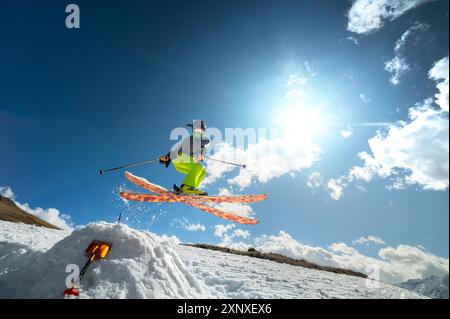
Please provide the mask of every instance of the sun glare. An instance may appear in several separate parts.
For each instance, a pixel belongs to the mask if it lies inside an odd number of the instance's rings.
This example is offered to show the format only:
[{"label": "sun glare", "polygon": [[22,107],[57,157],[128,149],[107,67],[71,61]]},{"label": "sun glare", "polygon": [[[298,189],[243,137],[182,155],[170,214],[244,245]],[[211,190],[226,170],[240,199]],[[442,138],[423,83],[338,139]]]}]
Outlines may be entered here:
[{"label": "sun glare", "polygon": [[312,137],[323,133],[325,127],[324,118],[318,109],[310,108],[300,105],[290,106],[279,108],[275,117],[276,125],[286,134],[291,136],[306,137]]}]

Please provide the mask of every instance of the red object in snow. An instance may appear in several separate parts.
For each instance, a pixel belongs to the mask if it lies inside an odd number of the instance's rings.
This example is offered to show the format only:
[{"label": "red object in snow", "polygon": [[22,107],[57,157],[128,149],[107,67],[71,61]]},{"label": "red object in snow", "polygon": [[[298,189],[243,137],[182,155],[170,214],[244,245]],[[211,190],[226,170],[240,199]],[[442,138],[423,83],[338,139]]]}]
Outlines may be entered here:
[{"label": "red object in snow", "polygon": [[74,286],[73,288],[69,288],[64,290],[64,295],[70,295],[79,297],[77,296],[79,296],[79,292]]}]

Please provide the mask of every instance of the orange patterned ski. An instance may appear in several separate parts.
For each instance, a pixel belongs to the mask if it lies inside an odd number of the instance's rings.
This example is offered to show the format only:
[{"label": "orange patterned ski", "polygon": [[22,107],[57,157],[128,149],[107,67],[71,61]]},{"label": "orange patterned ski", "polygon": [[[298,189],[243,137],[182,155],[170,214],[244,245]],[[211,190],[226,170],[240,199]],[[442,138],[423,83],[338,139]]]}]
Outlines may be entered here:
[{"label": "orange patterned ski", "polygon": [[263,200],[267,198],[267,194],[255,195],[247,195],[225,196],[203,196],[181,195],[162,195],[146,194],[125,192],[121,192],[120,196],[125,199],[143,202],[184,202],[207,203],[251,203]]},{"label": "orange patterned ski", "polygon": [[[210,206],[202,204],[197,197],[205,197],[203,196],[176,195],[168,190],[158,185],[151,183],[144,178],[138,177],[128,172],[125,172],[126,178],[135,184],[149,191],[159,194],[160,196],[148,194],[138,194],[123,192],[119,193],[121,197],[128,200],[147,201],[141,199],[147,199],[151,198],[156,199],[151,202],[182,202],[188,205],[192,206],[221,218],[243,224],[257,224],[259,221],[255,219],[243,217],[232,213],[222,211]],[[251,202],[267,198],[267,195],[263,194],[264,195],[243,195],[246,196],[253,196],[255,200],[246,202]],[[162,200],[157,199],[159,196]],[[235,197],[243,197],[239,195]],[[226,196],[230,198],[234,196]],[[219,204],[219,201],[214,202]]]},{"label": "orange patterned ski", "polygon": [[161,195],[178,196],[163,187],[160,186],[152,183],[145,179],[146,178],[138,177],[136,176],[127,171],[125,173],[126,178],[131,182],[151,192],[157,193],[157,194]]},{"label": "orange patterned ski", "polygon": [[243,217],[232,213],[222,211],[213,207],[202,204],[196,203],[186,203],[201,210],[212,214],[218,217],[228,220],[236,222],[242,224],[254,225],[260,222],[256,219]]}]

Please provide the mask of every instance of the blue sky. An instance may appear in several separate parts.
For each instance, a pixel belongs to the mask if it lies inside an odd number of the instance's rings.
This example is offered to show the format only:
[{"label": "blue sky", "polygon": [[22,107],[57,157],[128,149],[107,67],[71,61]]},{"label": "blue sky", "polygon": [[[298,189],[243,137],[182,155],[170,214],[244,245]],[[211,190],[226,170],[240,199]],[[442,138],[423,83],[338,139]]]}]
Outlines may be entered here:
[{"label": "blue sky", "polygon": [[[416,103],[423,105],[428,97],[438,110],[434,95],[440,92],[436,85],[444,78],[432,79],[429,72],[437,62],[448,56],[448,1],[411,1],[411,7],[396,8],[398,16],[390,16],[382,10],[388,1],[379,1],[377,10],[363,12],[381,19],[378,25],[363,24],[371,16],[353,15],[366,1],[152,1],[77,1],[81,11],[81,29],[65,28],[65,1],[19,1],[1,4],[0,29],[2,45],[0,52],[0,134],[2,141],[0,161],[0,186],[11,188],[17,201],[33,207],[53,207],[70,216],[74,226],[98,220],[116,221],[119,212],[130,225],[162,234],[174,235],[184,241],[220,243],[225,238],[214,235],[216,225],[228,222],[181,204],[124,204],[116,195],[120,187],[133,188],[119,171],[99,177],[98,169],[156,157],[166,152],[174,142],[169,140],[170,131],[200,117],[214,128],[262,128],[281,127],[295,134],[308,136],[310,143],[319,146],[321,151],[310,166],[283,165],[283,172],[261,183],[255,175],[250,186],[242,189],[226,181],[240,174],[236,169],[221,176],[207,187],[210,194],[226,188],[236,193],[269,193],[269,200],[251,206],[260,222],[257,226],[237,226],[233,229],[248,230],[250,237],[236,236],[234,240],[250,242],[262,236],[276,236],[283,231],[302,244],[314,247],[327,247],[333,243],[352,245],[352,241],[370,235],[383,239],[385,247],[412,246],[448,260],[448,147],[431,152],[405,152],[407,159],[391,159],[399,152],[374,150],[368,141],[379,135],[381,149],[402,145],[401,137],[386,138],[390,128],[379,123],[413,122],[408,113]],[[150,164],[130,171],[168,188],[183,178],[171,168]],[[422,160],[433,166],[444,167],[441,171],[405,180],[410,174],[401,163],[420,166]],[[397,56],[409,69],[399,75],[399,82],[394,84],[385,66]],[[436,139],[419,130],[408,142],[433,146]],[[376,257],[383,245],[354,245],[363,255]],[[357,155],[366,151],[380,166],[373,170]],[[369,182],[350,174],[355,166],[371,173]],[[316,188],[307,186],[308,178],[314,172],[321,175]],[[182,227],[188,224],[203,224],[205,231],[188,231]],[[448,133],[448,85],[447,81],[447,110],[437,116],[445,117],[443,131]],[[301,94],[302,112],[291,112],[297,97]],[[400,189],[390,189],[395,177],[403,179]],[[344,194],[332,196],[331,179]],[[281,165],[283,158],[275,162],[257,163],[262,166]],[[291,146],[302,154],[302,146],[290,139]],[[344,139],[340,130],[349,130],[352,135]],[[389,174],[380,174],[385,167],[394,168]],[[445,185],[429,187],[436,179]],[[287,150],[290,156],[301,156]]]}]

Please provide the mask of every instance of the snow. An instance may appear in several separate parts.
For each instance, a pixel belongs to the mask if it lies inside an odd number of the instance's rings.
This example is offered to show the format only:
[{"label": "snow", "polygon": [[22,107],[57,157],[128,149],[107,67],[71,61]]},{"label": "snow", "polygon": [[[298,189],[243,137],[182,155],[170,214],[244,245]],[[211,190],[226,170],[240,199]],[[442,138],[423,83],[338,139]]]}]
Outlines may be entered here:
[{"label": "snow", "polygon": [[[22,252],[21,248],[24,244],[15,244],[12,248],[10,238],[5,245],[1,238],[1,251],[8,254],[0,256],[1,263],[0,276],[0,298],[62,298],[67,275],[65,266],[76,263],[81,269],[88,258],[83,253],[93,239],[112,243],[112,247],[106,260],[95,261],[81,282],[82,298],[195,298],[206,297],[201,287],[176,253],[171,242],[151,233],[138,231],[121,224],[95,223],[74,231],[68,236],[57,242],[53,247],[46,251],[32,250]],[[22,242],[33,244],[36,240],[24,239],[28,234],[22,233],[19,237]],[[8,247],[17,250],[21,250],[17,256],[7,252]]]},{"label": "snow", "polygon": [[34,225],[19,223],[0,221],[0,243],[2,244],[0,247],[0,254],[6,253],[2,249],[6,247],[7,244],[11,245],[15,244],[23,246],[24,249],[29,249],[34,250],[45,251],[51,248],[54,244],[70,234],[72,231],[64,230],[51,229],[44,227],[39,227]]},{"label": "snow", "polygon": [[111,243],[112,247],[107,258],[93,263],[81,283],[81,298],[299,298],[424,298],[423,295],[394,286],[350,276],[277,263],[272,261],[179,245],[168,236],[162,237],[149,232],[136,230],[122,224],[94,223],[76,229],[72,232],[48,229],[31,225],[0,222],[0,294],[0,298],[62,298],[66,279],[70,273],[66,273],[66,265],[77,264],[81,268],[87,260],[84,251],[92,240],[96,239]]},{"label": "snow", "polygon": [[49,249],[57,242],[70,234],[70,231],[66,231],[53,229],[20,223],[1,221],[0,224],[0,279],[5,274],[14,270],[27,267],[28,261],[36,255]]},{"label": "snow", "polygon": [[442,276],[431,276],[427,278],[423,279],[417,279],[409,280],[403,283],[397,284],[397,286],[413,291],[417,292],[435,299],[449,299],[449,274]]},{"label": "snow", "polygon": [[316,270],[245,256],[237,255],[187,246],[179,246],[177,252],[193,271],[194,275],[207,285],[210,294],[216,298],[290,298],[294,299],[303,298],[313,299],[322,298],[375,298],[379,299],[420,298],[424,298],[424,296],[384,283],[357,277]]}]

